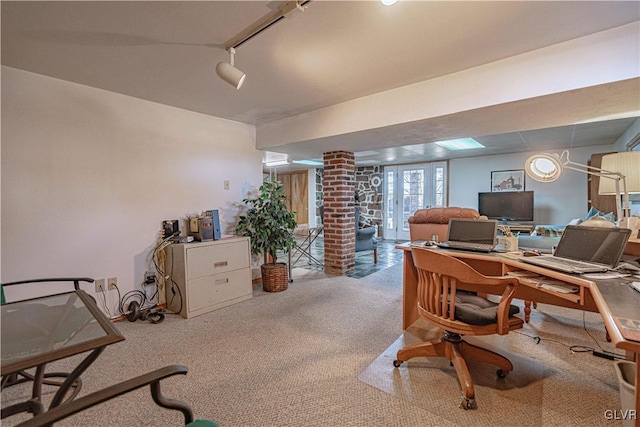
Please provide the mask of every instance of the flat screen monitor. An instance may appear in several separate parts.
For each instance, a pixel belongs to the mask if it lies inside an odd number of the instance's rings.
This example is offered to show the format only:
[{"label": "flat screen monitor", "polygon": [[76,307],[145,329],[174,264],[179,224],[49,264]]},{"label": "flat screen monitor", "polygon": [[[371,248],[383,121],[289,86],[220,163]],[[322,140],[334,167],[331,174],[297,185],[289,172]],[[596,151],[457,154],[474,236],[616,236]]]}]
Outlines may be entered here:
[{"label": "flat screen monitor", "polygon": [[487,192],[478,194],[478,210],[480,215],[484,215],[491,219],[495,219],[505,221],[534,221],[534,196],[533,191],[521,191],[519,192]]}]

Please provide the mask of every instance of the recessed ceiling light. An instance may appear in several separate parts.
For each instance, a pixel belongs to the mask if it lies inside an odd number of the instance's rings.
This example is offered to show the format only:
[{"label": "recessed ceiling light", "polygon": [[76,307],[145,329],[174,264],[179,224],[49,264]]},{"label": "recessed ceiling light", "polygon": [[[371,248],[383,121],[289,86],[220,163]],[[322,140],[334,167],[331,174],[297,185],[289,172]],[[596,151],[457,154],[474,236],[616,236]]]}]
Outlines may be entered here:
[{"label": "recessed ceiling light", "polygon": [[293,163],[306,165],[311,166],[321,166],[325,163],[319,161],[309,160],[294,160]]},{"label": "recessed ceiling light", "polygon": [[268,167],[274,167],[278,166],[287,165],[291,163],[291,161],[287,160],[278,160],[276,161],[270,161],[264,162],[264,165]]},{"label": "recessed ceiling light", "polygon": [[365,151],[354,152],[354,156],[357,157],[362,157],[375,155],[379,154],[377,151],[369,150]]},{"label": "recessed ceiling light", "polygon": [[463,150],[481,148],[486,148],[481,144],[479,143],[472,138],[462,138],[458,139],[449,140],[441,141],[434,142],[438,145],[450,150]]},{"label": "recessed ceiling light", "polygon": [[398,1],[396,0],[381,0],[381,3],[386,6],[390,6],[396,3]]},{"label": "recessed ceiling light", "polygon": [[263,157],[263,163],[266,162],[284,161],[288,160],[288,155],[283,153],[279,153],[275,152],[265,151]]}]

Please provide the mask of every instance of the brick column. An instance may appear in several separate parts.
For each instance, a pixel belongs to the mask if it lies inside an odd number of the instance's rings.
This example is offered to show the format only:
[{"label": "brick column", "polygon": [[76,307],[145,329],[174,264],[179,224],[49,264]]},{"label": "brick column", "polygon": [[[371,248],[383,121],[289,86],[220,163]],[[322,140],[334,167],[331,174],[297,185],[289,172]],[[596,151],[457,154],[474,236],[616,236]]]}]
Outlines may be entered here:
[{"label": "brick column", "polygon": [[354,202],[355,180],[355,160],[354,153],[342,151],[324,153],[323,195],[324,209],[324,243],[325,273],[342,275],[349,271],[353,270],[355,262],[355,215]]}]

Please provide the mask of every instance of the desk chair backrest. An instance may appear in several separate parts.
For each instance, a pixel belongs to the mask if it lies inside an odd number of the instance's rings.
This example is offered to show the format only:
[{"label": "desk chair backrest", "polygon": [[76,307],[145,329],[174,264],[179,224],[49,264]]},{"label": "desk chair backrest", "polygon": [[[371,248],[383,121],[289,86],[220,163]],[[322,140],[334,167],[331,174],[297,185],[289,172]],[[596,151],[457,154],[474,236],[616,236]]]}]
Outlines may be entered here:
[{"label": "desk chair backrest", "polygon": [[[515,277],[494,277],[484,276],[464,262],[436,250],[412,248],[413,261],[418,273],[418,311],[425,319],[447,331],[463,335],[507,334],[511,330],[521,327],[522,320],[513,316],[519,309],[511,304],[518,282]],[[476,295],[476,293],[502,295],[498,305]]]}]

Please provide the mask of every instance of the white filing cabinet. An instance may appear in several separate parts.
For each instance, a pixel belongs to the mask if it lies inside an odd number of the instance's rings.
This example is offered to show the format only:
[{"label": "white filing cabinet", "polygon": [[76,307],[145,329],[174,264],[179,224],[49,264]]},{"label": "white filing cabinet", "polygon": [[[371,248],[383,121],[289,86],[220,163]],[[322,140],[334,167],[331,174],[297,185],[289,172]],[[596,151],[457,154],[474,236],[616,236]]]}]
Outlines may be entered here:
[{"label": "white filing cabinet", "polygon": [[166,282],[165,290],[168,309],[180,314],[185,318],[189,318],[248,299],[252,297],[252,283],[251,279],[249,239],[245,237],[239,237],[203,242],[196,242],[181,244],[174,244],[167,248],[167,254],[165,264],[165,270],[171,279]]}]

